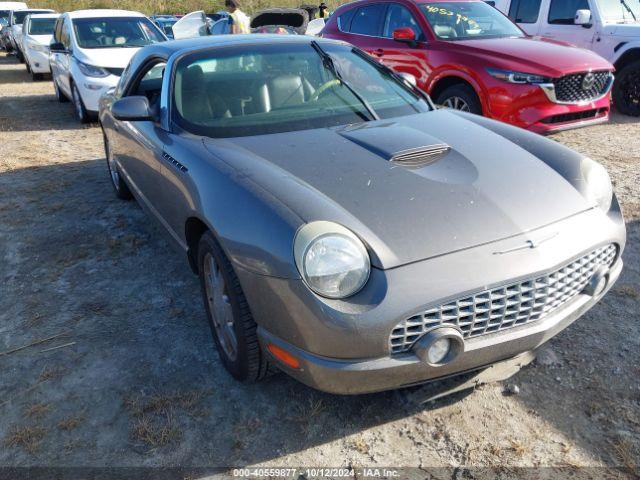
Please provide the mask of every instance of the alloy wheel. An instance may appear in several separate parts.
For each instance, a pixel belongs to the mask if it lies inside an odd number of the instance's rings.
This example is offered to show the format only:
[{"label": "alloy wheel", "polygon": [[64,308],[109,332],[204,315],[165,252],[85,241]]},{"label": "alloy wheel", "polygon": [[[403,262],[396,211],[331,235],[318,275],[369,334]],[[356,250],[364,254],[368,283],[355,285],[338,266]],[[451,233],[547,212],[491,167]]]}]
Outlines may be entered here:
[{"label": "alloy wheel", "polygon": [[225,354],[232,362],[237,358],[238,343],[234,327],[234,319],[233,312],[225,281],[222,273],[220,267],[211,253],[206,253],[204,260],[204,278],[207,301],[218,340]]},{"label": "alloy wheel", "polygon": [[453,96],[448,98],[443,102],[443,106],[456,110],[466,112],[470,112],[470,108],[467,102],[463,99],[457,96]]}]

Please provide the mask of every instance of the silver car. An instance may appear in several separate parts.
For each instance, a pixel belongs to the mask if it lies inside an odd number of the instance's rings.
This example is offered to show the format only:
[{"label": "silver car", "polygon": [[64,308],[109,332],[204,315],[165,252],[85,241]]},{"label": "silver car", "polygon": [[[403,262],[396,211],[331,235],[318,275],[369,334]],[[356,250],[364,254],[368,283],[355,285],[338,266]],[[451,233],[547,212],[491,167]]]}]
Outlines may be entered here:
[{"label": "silver car", "polygon": [[413,84],[346,43],[303,36],[243,35],[166,42],[142,48],[133,58],[118,86],[101,97],[100,108],[108,169],[118,198],[135,198],[164,229],[200,278],[205,307],[222,364],[240,381],[258,381],[274,366],[316,389],[343,394],[371,392],[417,384],[483,368],[534,350],[572,323],[602,298],[620,274],[626,233],[622,215],[607,173],[600,164],[552,141],[520,129],[474,115],[437,108]]}]

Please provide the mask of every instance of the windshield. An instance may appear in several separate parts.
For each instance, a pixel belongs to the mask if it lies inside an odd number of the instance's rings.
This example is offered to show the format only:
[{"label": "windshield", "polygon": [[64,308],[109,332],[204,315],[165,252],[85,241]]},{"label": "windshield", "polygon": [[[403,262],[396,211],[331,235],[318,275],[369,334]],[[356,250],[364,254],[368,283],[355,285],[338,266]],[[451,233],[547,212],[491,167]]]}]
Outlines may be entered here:
[{"label": "windshield", "polygon": [[29,31],[26,33],[33,35],[52,35],[54,30],[54,26],[57,18],[31,18],[31,20],[29,23]]},{"label": "windshield", "polygon": [[77,42],[80,47],[90,49],[95,48],[140,47],[166,40],[148,18],[138,17],[129,18],[125,17],[115,17],[113,18],[90,18],[73,20],[73,26]]},{"label": "windshield", "polygon": [[628,0],[624,3],[619,0],[598,0],[598,5],[601,15],[606,22],[620,22],[627,21],[631,22],[640,21],[640,0]]},{"label": "windshield", "polygon": [[422,4],[421,8],[434,33],[438,38],[446,40],[460,40],[507,37],[523,37],[524,33],[513,23],[496,9],[485,2],[441,2]]},{"label": "windshield", "polygon": [[[309,44],[295,45],[280,44],[264,46],[247,46],[195,53],[185,57],[177,64],[174,87],[175,121],[189,132],[210,137],[234,137],[332,127],[372,120],[371,109],[382,119],[430,111],[428,103],[364,55],[345,45],[327,45],[322,47],[334,62],[323,61],[322,55]],[[347,86],[338,79],[331,66],[334,65]]]},{"label": "windshield", "polygon": [[42,13],[51,13],[50,11],[46,10],[31,10],[27,11],[14,11],[13,14],[13,25],[20,25],[24,22],[24,18],[28,15]]}]

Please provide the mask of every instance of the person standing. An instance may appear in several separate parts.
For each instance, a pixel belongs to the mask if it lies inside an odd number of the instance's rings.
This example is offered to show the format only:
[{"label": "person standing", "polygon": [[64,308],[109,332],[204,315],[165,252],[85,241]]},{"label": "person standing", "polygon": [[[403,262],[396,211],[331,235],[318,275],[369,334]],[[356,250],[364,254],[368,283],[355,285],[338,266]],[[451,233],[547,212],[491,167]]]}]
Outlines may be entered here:
[{"label": "person standing", "polygon": [[229,12],[231,17],[233,20],[232,29],[231,33],[236,34],[245,34],[250,33],[250,19],[245,13],[240,10],[240,5],[239,0],[225,0],[225,6]]}]

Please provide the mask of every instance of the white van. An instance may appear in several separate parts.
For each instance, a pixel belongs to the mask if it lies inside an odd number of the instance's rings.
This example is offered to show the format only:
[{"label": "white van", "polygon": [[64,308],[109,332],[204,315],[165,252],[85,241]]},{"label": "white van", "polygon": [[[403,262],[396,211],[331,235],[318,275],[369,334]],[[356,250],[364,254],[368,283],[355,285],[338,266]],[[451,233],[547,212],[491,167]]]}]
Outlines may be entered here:
[{"label": "white van", "polygon": [[56,22],[49,57],[56,96],[60,102],[72,100],[79,120],[85,124],[97,116],[99,97],[108,89],[114,87],[134,54],[143,46],[168,40],[166,36],[149,18],[138,12],[119,10],[81,10],[62,14]]}]

